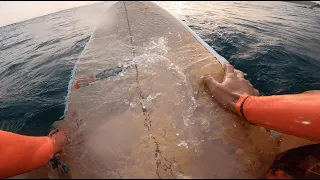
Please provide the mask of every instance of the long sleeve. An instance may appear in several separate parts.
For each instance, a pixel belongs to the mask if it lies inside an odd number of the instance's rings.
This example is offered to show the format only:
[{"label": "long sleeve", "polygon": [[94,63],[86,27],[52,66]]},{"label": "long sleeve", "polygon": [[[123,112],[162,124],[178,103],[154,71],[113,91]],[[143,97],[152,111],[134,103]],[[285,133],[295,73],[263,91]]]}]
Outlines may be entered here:
[{"label": "long sleeve", "polygon": [[30,171],[32,170],[46,165],[50,159],[53,154],[53,143],[51,137],[37,137],[25,136],[4,131],[0,131],[0,178],[4,178],[13,176]]},{"label": "long sleeve", "polygon": [[296,136],[304,138],[313,141],[320,142],[320,94],[296,94],[294,95],[261,96],[261,97],[254,96],[242,95],[238,101],[235,105],[236,110],[238,114],[247,120],[252,123],[269,129]]}]

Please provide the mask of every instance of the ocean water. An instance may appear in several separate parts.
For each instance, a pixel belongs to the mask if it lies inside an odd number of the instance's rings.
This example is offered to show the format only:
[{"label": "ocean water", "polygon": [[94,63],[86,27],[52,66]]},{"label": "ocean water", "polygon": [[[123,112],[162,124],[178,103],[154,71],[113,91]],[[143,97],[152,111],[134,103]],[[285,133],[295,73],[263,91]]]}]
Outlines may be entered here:
[{"label": "ocean water", "polygon": [[[221,55],[228,60],[237,68],[248,74],[247,79],[259,90],[262,95],[300,93],[307,90],[320,89],[320,9],[308,9],[302,8],[295,4],[283,2],[160,2],[161,5],[182,20]],[[68,84],[72,70],[77,60],[87,43],[99,19],[98,12],[103,11],[112,3],[106,2],[67,10],[2,27],[0,29],[0,129],[31,135],[46,135],[54,121],[61,119],[64,113]]]}]

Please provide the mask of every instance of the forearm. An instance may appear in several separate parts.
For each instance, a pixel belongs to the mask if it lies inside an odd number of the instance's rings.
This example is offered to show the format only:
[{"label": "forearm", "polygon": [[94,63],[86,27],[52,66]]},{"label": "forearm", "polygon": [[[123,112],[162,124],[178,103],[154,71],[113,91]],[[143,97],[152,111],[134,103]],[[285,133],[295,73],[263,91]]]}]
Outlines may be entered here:
[{"label": "forearm", "polygon": [[[313,141],[320,142],[320,94],[297,94],[295,95],[289,95],[267,96],[257,97],[259,96],[250,96],[246,99],[247,95],[242,95],[236,104],[235,107],[238,114],[243,117],[250,122],[257,125],[284,133],[289,134],[308,139]],[[241,103],[242,105],[242,113],[241,110]]]},{"label": "forearm", "polygon": [[4,178],[9,177],[23,173],[27,172],[40,167],[45,166],[52,157],[54,153],[52,139],[49,137],[37,137],[25,136],[4,131],[0,131],[0,178]]}]

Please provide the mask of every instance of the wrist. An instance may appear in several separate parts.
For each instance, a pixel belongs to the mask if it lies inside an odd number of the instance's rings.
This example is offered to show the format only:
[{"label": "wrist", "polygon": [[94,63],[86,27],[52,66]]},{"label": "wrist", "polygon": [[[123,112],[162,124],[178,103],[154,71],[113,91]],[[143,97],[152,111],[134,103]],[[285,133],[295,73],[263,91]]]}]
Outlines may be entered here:
[{"label": "wrist", "polygon": [[235,107],[235,105],[239,100],[241,96],[241,94],[235,93],[233,93],[233,102],[232,100],[233,104],[233,107]]},{"label": "wrist", "polygon": [[56,153],[58,153],[58,150],[56,146],[56,142],[54,138],[50,137],[49,138],[52,143],[52,152],[51,157],[53,158]]},{"label": "wrist", "polygon": [[233,93],[229,94],[227,97],[226,95],[225,102],[230,102],[226,104],[223,104],[223,106],[224,106],[231,111],[235,113],[236,113],[236,109],[235,106],[239,99],[240,99],[240,95],[236,93]]},{"label": "wrist", "polygon": [[245,102],[250,96],[251,95],[249,95],[245,93],[246,94],[239,95],[239,98],[235,104],[234,103],[235,112],[240,116],[247,120],[244,114],[244,108],[243,110]]}]

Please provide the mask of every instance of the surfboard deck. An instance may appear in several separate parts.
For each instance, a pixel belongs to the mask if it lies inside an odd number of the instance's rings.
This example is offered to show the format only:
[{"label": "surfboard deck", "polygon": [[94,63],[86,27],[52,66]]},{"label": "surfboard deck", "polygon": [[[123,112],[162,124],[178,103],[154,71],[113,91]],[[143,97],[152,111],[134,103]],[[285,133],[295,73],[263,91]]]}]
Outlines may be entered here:
[{"label": "surfboard deck", "polygon": [[236,115],[222,108],[210,95],[199,78],[207,73],[211,74],[219,81],[223,79],[224,71],[221,65],[197,39],[178,21],[171,15],[152,2],[117,2],[106,12],[105,21],[101,22],[96,28],[80,59],[75,76],[76,80],[98,74],[106,69],[117,67],[125,69],[117,75],[93,82],[87,86],[72,90],[69,101],[69,106],[65,120],[58,123],[59,128],[67,128],[72,142],[67,146],[64,158],[71,168],[73,178],[260,178],[269,167],[277,153],[279,141],[263,128],[250,125]]}]

